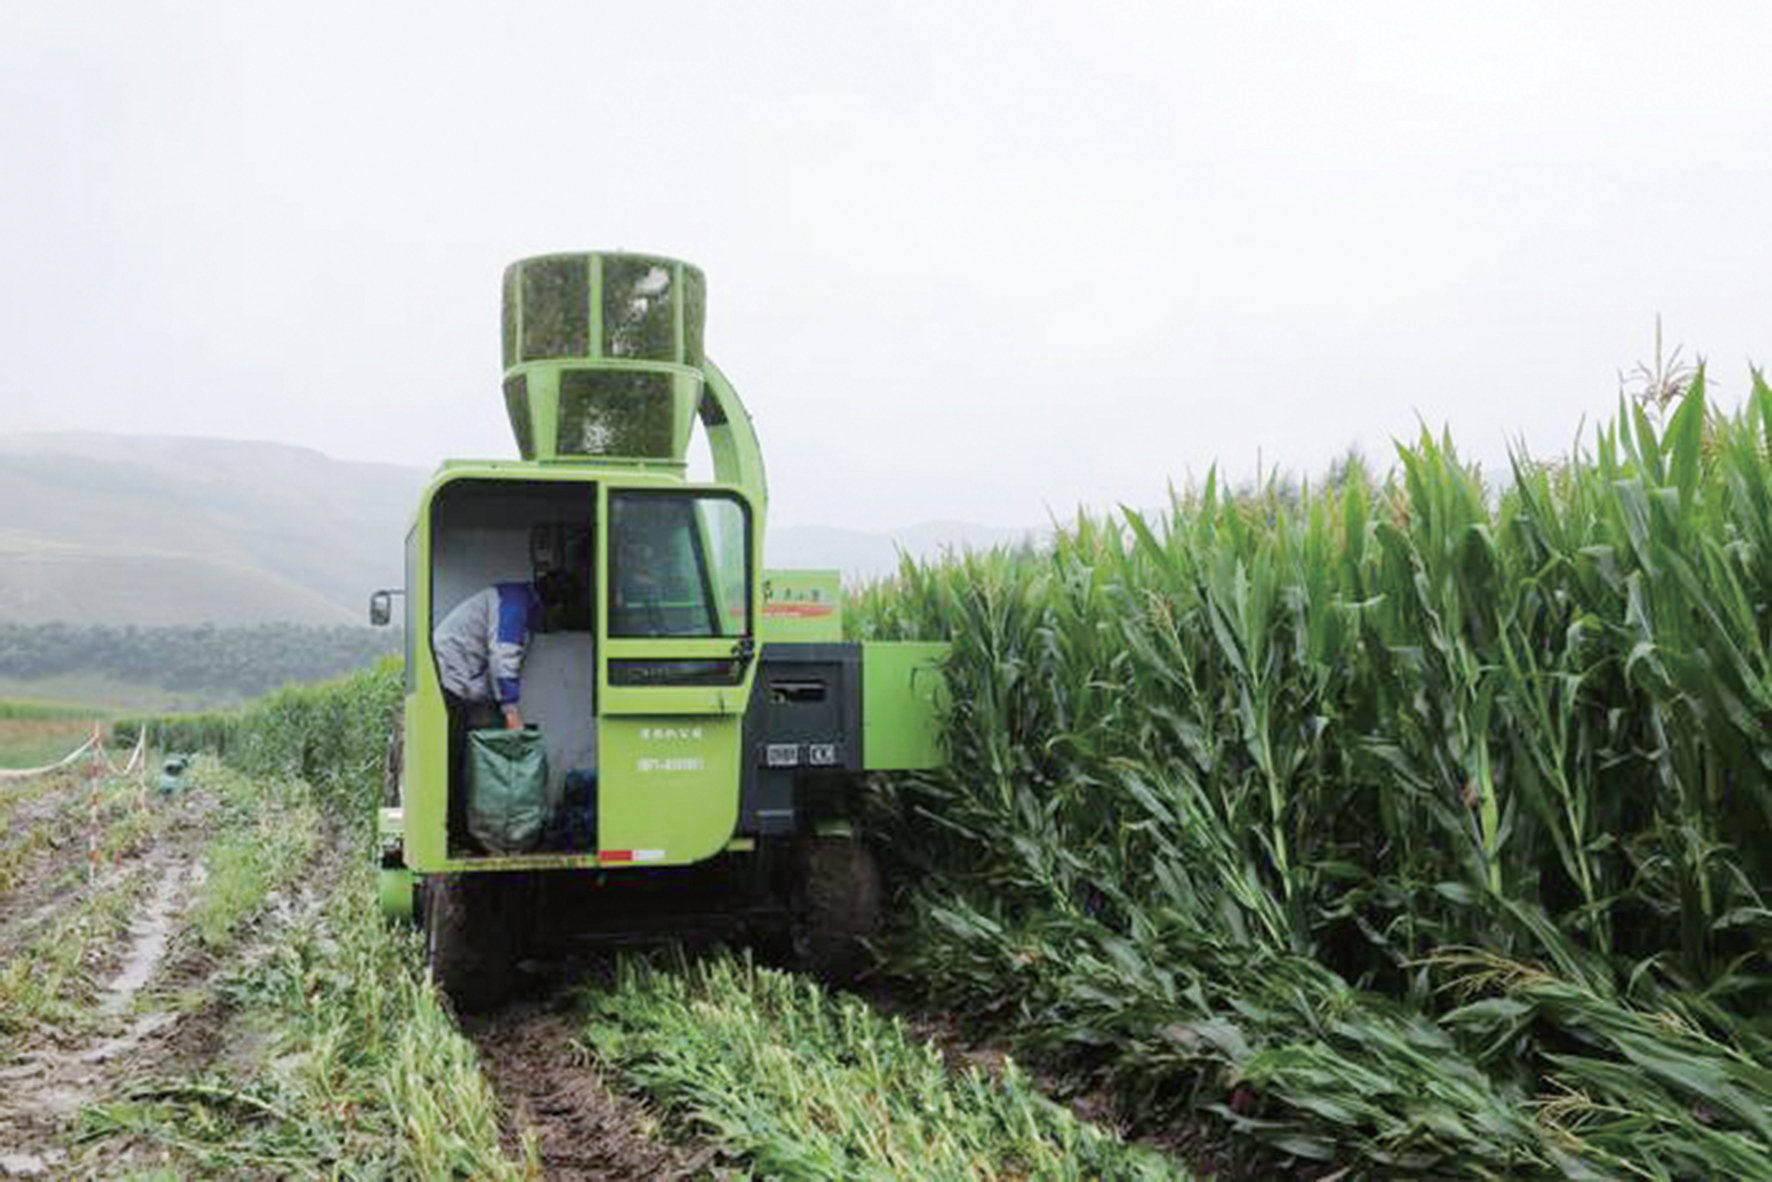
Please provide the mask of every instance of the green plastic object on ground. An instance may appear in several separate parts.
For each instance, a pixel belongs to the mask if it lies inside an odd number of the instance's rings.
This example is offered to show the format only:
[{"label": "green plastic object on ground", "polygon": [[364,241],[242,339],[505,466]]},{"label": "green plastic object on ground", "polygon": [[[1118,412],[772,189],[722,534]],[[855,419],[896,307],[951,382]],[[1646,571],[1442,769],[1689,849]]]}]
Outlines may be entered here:
[{"label": "green plastic object on ground", "polygon": [[526,852],[536,846],[550,815],[547,758],[542,735],[539,730],[480,729],[469,732],[467,757],[468,825],[470,835],[491,854]]},{"label": "green plastic object on ground", "polygon": [[175,755],[167,759],[163,764],[162,775],[158,784],[158,791],[163,795],[171,795],[182,788],[182,776],[189,766],[189,756]]}]

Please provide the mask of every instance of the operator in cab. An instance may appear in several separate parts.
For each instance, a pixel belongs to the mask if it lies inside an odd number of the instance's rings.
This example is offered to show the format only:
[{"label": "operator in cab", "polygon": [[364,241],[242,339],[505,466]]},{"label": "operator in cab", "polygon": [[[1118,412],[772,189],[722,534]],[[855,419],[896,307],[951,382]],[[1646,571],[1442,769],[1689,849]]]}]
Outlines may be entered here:
[{"label": "operator in cab", "polygon": [[521,665],[532,634],[545,628],[549,616],[563,614],[583,596],[583,590],[572,574],[558,570],[543,572],[533,583],[515,582],[494,584],[461,602],[446,615],[433,633],[433,648],[452,725],[464,730],[497,725],[501,719],[508,729],[520,729]]},{"label": "operator in cab", "polygon": [[474,847],[467,834],[467,793],[461,788],[469,731],[500,726],[515,730],[525,726],[520,711],[522,662],[534,634],[560,624],[584,598],[584,585],[570,572],[550,569],[529,582],[498,583],[465,599],[448,613],[434,631],[432,641],[448,716],[449,829],[452,841]]}]

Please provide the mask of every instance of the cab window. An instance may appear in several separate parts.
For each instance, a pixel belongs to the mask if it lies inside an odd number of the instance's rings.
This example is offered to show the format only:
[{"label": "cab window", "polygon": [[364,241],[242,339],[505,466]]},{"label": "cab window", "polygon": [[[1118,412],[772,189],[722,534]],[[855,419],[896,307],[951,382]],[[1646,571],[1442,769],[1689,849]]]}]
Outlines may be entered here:
[{"label": "cab window", "polygon": [[750,512],[742,500],[728,494],[657,492],[615,492],[610,495],[608,635],[618,638],[708,638],[741,637],[750,633]]}]

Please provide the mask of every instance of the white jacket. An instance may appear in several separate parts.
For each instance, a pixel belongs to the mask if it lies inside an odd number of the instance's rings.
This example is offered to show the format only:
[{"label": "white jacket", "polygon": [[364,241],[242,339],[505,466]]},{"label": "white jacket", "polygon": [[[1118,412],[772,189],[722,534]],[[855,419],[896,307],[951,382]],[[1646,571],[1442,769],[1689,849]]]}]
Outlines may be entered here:
[{"label": "white jacket", "polygon": [[439,677],[445,690],[463,699],[476,702],[493,701],[502,706],[516,705],[520,698],[520,665],[530,638],[541,622],[542,604],[533,587],[527,583],[501,583],[474,594],[453,608],[436,628],[432,639]]}]

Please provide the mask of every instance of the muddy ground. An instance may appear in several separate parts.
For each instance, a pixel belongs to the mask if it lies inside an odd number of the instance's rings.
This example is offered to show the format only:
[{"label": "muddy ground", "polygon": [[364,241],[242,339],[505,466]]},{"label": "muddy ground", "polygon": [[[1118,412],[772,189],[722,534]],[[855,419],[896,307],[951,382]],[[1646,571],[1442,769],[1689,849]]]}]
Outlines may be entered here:
[{"label": "muddy ground", "polygon": [[[71,1160],[79,1113],[87,1105],[121,1092],[132,1078],[162,1062],[180,1041],[192,1015],[165,1004],[147,1004],[149,985],[164,981],[174,932],[200,878],[199,852],[207,833],[211,799],[200,793],[174,799],[138,796],[155,815],[146,819],[147,833],[132,851],[90,869],[88,782],[76,773],[62,773],[31,789],[30,803],[16,812],[8,836],[22,838],[35,826],[47,824],[53,835],[17,863],[13,888],[0,897],[0,969],[10,965],[61,922],[114,893],[127,894],[130,911],[120,934],[96,934],[87,942],[65,1000],[77,1016],[34,1021],[0,1037],[0,1173],[23,1175],[86,1172]],[[120,822],[113,803],[112,823]]]},{"label": "muddy ground", "polygon": [[[70,772],[9,799],[12,822],[0,837],[0,865],[12,850],[10,889],[0,889],[0,974],[66,917],[114,892],[127,904],[127,921],[86,947],[67,1018],[12,1028],[0,1020],[0,1176],[103,1176],[165,1164],[165,1149],[125,1134],[83,1137],[87,1109],[131,1097],[145,1087],[228,1068],[248,1070],[263,1034],[247,1027],[221,984],[267,954],[288,924],[317,911],[350,848],[338,839],[322,842],[315,864],[287,897],[274,894],[246,937],[218,957],[189,937],[184,921],[203,883],[202,853],[216,831],[217,801],[204,791],[135,797],[150,813],[150,830],[131,852],[88,873],[87,781]],[[654,1110],[606,1081],[578,1042],[571,1009],[585,965],[535,966],[519,999],[495,1015],[463,1017],[459,1024],[478,1049],[486,1076],[501,1102],[504,1150],[512,1162],[530,1162],[535,1176],[553,1179],[641,1179],[721,1177],[738,1165],[705,1143],[667,1134]],[[996,1066],[1002,1053],[937,1015],[924,1014],[877,988],[866,1000],[906,1019],[917,1034],[942,1046],[957,1069]],[[1234,1178],[1260,1176],[1273,1162],[1255,1159],[1202,1128],[1147,1139],[1197,1170]],[[1070,1104],[1082,1116],[1113,1125],[1117,1113],[1104,1095],[1071,1091]],[[1045,1079],[1049,1089],[1064,1094],[1063,1080]]]},{"label": "muddy ground", "polygon": [[[152,831],[132,854],[101,865],[96,877],[88,877],[88,781],[72,772],[0,800],[12,812],[0,853],[40,830],[16,859],[12,890],[0,890],[0,973],[64,919],[102,895],[125,893],[129,917],[118,933],[90,942],[74,1002],[77,1019],[34,1023],[8,1034],[0,1023],[0,1176],[104,1176],[166,1164],[164,1150],[126,1134],[83,1137],[86,1109],[140,1094],[142,1089],[221,1070],[246,1070],[263,1034],[249,1029],[220,985],[266,954],[289,923],[318,909],[349,848],[339,840],[326,841],[298,891],[271,899],[241,944],[217,957],[190,938],[184,922],[203,882],[202,852],[216,832],[216,799],[203,791],[140,798],[153,813]],[[504,1107],[505,1148],[514,1162],[533,1154],[540,1177],[631,1179],[706,1177],[723,1172],[713,1150],[674,1143],[660,1135],[658,1120],[642,1103],[608,1088],[577,1044],[563,1007],[571,981],[557,973],[536,978],[524,998],[498,1015],[461,1023],[480,1050],[485,1071]]]},{"label": "muddy ground", "polygon": [[[100,1177],[163,1164],[164,1151],[123,1134],[89,1141],[84,1135],[87,1108],[128,1098],[146,1085],[199,1075],[213,1065],[246,1057],[259,1039],[236,1026],[234,1005],[218,987],[220,980],[268,953],[296,912],[318,907],[333,869],[317,864],[298,898],[272,893],[251,935],[219,958],[192,939],[184,921],[206,879],[202,854],[217,830],[217,798],[201,788],[168,796],[113,784],[112,823],[141,826],[144,836],[121,856],[101,861],[96,876],[88,870],[88,783],[72,776],[49,787],[33,804],[33,813],[67,815],[67,839],[49,844],[28,861],[13,890],[0,897],[0,973],[61,922],[110,894],[120,894],[129,907],[121,930],[90,932],[79,978],[69,984],[64,1015],[0,1036],[0,1176]],[[341,856],[337,843],[323,843],[319,863]]]},{"label": "muddy ground", "polygon": [[567,1180],[629,1180],[690,1178],[717,1175],[721,1161],[714,1148],[674,1143],[662,1136],[657,1116],[641,1102],[612,1089],[577,1042],[568,987],[557,977],[554,983],[490,1016],[464,1018],[461,1026],[478,1047],[486,1075],[504,1106],[504,1134],[507,1153],[520,1161],[531,1143],[544,1178]]}]

